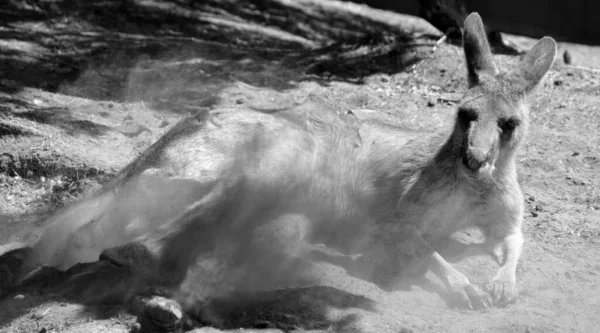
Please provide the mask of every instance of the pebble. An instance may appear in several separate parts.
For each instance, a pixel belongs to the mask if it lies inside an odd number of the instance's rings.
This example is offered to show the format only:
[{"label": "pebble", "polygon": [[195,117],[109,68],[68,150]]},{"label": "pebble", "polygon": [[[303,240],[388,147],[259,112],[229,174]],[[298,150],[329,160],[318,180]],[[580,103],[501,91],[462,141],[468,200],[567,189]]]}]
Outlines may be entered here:
[{"label": "pebble", "polygon": [[14,299],[19,300],[21,300],[25,298],[25,296],[21,294],[19,294],[15,296]]},{"label": "pebble", "polygon": [[568,50],[565,50],[563,54],[563,60],[565,64],[572,64],[572,56]]},{"label": "pebble", "polygon": [[138,319],[143,331],[149,330],[150,326],[161,329],[173,329],[182,325],[183,311],[180,304],[173,300],[161,296],[144,297],[139,296],[134,299],[132,306],[134,310],[138,315]]},{"label": "pebble", "polygon": [[142,332],[142,328],[141,324],[137,322],[132,325],[131,330],[130,332],[135,333]]}]

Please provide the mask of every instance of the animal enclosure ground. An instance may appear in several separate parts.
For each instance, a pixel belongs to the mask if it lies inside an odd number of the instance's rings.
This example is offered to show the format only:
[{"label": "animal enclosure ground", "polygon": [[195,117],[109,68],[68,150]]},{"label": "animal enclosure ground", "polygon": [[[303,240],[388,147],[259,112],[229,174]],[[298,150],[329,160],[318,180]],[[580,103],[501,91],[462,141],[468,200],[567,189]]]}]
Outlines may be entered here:
[{"label": "animal enclosure ground", "polygon": [[[311,0],[293,1],[205,1],[199,4],[189,1],[10,1],[0,4],[0,82],[0,255],[42,221],[46,211],[65,205],[101,185],[183,117],[194,112],[221,107],[249,107],[270,112],[315,100],[362,119],[373,117],[420,131],[451,125],[457,101],[467,82],[461,47],[444,44],[434,46],[441,34],[421,19],[334,1]],[[440,282],[429,275],[427,283],[386,293],[371,283],[349,276],[337,266],[318,262],[315,274],[321,275],[321,286],[283,289],[264,293],[245,302],[215,308],[215,329],[201,328],[197,333],[241,328],[269,331],[298,330],[368,332],[595,332],[600,324],[600,149],[600,47],[560,44],[559,55],[566,46],[574,56],[575,65],[565,65],[559,58],[531,100],[531,127],[528,141],[519,155],[521,181],[527,203],[525,222],[526,246],[516,277],[521,299],[512,306],[475,312],[448,308],[440,294]],[[124,332],[134,327],[135,317],[121,307],[94,307],[52,294],[40,286],[0,299],[0,332],[34,331],[75,332],[109,331]],[[486,282],[496,267],[489,257],[474,257],[457,262],[457,267],[475,282]],[[511,69],[519,57],[498,55],[494,57],[501,70]],[[511,36],[514,41],[529,47],[533,39]]]}]

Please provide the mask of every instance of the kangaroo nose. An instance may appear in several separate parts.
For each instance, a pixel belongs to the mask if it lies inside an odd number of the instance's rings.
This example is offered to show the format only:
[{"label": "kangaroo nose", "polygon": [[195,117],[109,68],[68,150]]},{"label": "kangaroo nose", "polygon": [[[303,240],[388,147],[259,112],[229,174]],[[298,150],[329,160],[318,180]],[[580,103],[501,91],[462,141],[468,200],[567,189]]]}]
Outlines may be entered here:
[{"label": "kangaroo nose", "polygon": [[474,171],[478,171],[483,165],[487,160],[487,154],[480,149],[471,147],[469,147],[466,151],[463,157],[463,162],[470,170]]}]

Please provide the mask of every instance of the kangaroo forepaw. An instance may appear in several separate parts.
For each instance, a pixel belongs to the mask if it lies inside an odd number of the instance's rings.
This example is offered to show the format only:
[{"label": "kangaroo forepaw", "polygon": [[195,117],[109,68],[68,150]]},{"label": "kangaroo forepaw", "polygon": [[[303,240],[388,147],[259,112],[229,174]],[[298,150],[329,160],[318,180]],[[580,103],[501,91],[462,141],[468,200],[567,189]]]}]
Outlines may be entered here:
[{"label": "kangaroo forepaw", "polygon": [[467,285],[451,292],[451,302],[454,306],[475,310],[489,308],[493,306],[493,301],[491,295],[475,285],[471,284]]},{"label": "kangaroo forepaw", "polygon": [[510,281],[493,280],[488,284],[484,288],[487,293],[491,296],[494,306],[502,307],[516,302],[518,295],[516,288],[516,284],[514,282]]}]

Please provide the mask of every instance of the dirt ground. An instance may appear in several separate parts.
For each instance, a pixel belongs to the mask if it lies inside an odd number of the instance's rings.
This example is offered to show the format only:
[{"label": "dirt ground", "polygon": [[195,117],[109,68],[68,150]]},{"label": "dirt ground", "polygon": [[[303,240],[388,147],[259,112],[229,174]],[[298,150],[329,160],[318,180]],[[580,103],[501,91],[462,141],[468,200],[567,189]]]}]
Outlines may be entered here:
[{"label": "dirt ground", "polygon": [[[435,45],[441,33],[418,18],[335,1],[314,0],[222,1],[157,1],[143,0],[83,2],[11,0],[0,4],[0,165],[0,255],[8,250],[33,228],[42,224],[44,216],[100,186],[177,122],[190,113],[225,106],[277,110],[315,98],[361,118],[374,117],[419,130],[432,130],[450,125],[466,81],[461,47],[449,44]],[[507,307],[473,311],[450,308],[443,299],[440,282],[428,274],[428,283],[385,293],[370,282],[348,276],[339,266],[317,263],[314,272],[322,278],[319,286],[274,290],[222,310],[220,323],[194,332],[246,331],[439,332],[596,332],[600,322],[600,89],[600,47],[560,43],[558,60],[530,101],[532,113],[529,140],[520,154],[520,178],[527,202],[525,224],[526,246],[517,274],[520,301]],[[0,332],[127,332],[135,326],[136,317],[121,306],[91,306],[38,289],[9,294],[0,299]],[[487,257],[474,257],[455,263],[473,282],[486,282],[492,275],[496,265]],[[506,71],[519,60],[516,56],[495,55],[498,66]],[[536,40],[519,36],[506,37],[528,49]],[[567,48],[575,62],[566,66],[561,57]]]}]

